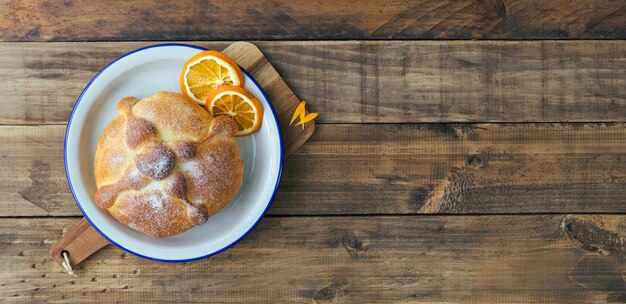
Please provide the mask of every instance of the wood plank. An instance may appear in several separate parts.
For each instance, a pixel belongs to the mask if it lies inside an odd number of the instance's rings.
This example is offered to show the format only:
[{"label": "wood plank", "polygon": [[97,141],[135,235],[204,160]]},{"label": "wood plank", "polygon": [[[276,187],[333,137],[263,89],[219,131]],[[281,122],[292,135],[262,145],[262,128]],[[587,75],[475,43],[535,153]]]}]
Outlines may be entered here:
[{"label": "wood plank", "polygon": [[450,216],[265,218],[254,231],[232,249],[206,260],[175,265],[144,260],[123,252],[112,246],[107,246],[77,267],[78,277],[67,276],[48,256],[48,249],[62,233],[63,227],[71,227],[78,219],[41,218],[37,219],[0,219],[0,302],[56,302],[83,303],[96,301],[111,302],[122,299],[126,302],[140,302],[149,297],[163,303],[182,302],[188,303],[223,302],[356,303],[431,302],[582,303],[626,302],[625,261],[626,216],[552,215],[528,215],[524,216]]},{"label": "wood plank", "polygon": [[[352,42],[321,41],[317,42],[260,42],[256,43],[296,94],[309,102],[309,108],[320,113],[317,121],[323,123],[404,122],[550,122],[560,121],[581,122],[626,122],[626,41],[494,41],[470,42],[461,41],[439,42],[434,41]],[[77,97],[93,75],[111,61],[126,52],[154,42],[140,43],[0,43],[0,73],[7,79],[0,84],[0,99],[4,108],[0,115],[0,124],[53,124],[66,122]],[[202,46],[221,50],[229,43],[217,42],[197,42]]]},{"label": "wood plank", "polygon": [[56,1],[32,0],[28,1],[7,1],[0,5],[0,40],[9,41],[165,40],[314,39],[553,39],[626,38],[626,7],[623,1],[579,0],[568,1],[562,0],[487,0],[437,1],[415,0],[408,1],[392,0],[341,1],[335,0],[321,2],[311,1],[265,0],[253,4],[243,1],[213,1],[181,2],[172,0],[162,1],[151,0],[139,2],[117,1],[113,4],[106,2],[80,0]]},{"label": "wood plank", "polygon": [[[286,160],[282,182],[269,214],[385,214],[446,213],[531,213],[626,212],[626,124],[402,124],[373,124],[363,125],[345,124],[319,125],[311,140]],[[0,199],[0,216],[80,215],[66,186],[62,157],[64,126],[50,125],[46,126],[0,126],[0,157],[0,193],[4,194]]]}]

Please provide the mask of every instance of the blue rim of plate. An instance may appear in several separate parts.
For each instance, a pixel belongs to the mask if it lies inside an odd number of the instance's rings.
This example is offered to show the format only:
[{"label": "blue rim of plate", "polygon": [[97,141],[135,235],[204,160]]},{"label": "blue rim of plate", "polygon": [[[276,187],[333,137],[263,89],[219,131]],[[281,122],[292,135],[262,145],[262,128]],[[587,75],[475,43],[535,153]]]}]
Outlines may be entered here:
[{"label": "blue rim of plate", "polygon": [[251,79],[254,85],[258,87],[263,96],[268,103],[270,109],[277,126],[279,138],[280,150],[280,159],[276,184],[271,197],[265,209],[253,225],[242,235],[237,239],[228,245],[214,252],[201,256],[193,258],[177,260],[160,259],[143,255],[130,250],[115,242],[102,232],[91,220],[84,211],[74,192],[67,166],[67,140],[73,116],[77,107],[82,99],[83,96],[92,84],[105,70],[118,61],[132,54],[148,49],[162,47],[175,46],[186,47],[201,50],[208,50],[205,48],[188,44],[176,43],[166,43],[147,46],[132,51],[121,56],[108,64],[91,79],[79,96],[73,108],[68,121],[64,141],[64,164],[67,182],[75,202],[81,212],[93,228],[112,244],[123,250],[139,257],[154,261],[174,263],[196,261],[218,254],[230,248],[247,236],[257,225],[265,215],[272,204],[278,189],[282,176],[282,171],[284,160],[284,150],[281,127],[277,117],[276,112],[264,90],[252,76],[247,71],[240,67],[243,73]]}]

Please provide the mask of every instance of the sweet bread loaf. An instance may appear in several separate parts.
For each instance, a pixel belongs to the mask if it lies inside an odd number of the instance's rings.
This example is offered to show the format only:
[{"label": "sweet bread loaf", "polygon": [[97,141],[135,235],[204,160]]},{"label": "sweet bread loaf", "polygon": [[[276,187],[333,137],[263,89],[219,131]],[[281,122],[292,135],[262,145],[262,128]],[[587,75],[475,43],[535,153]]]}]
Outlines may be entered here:
[{"label": "sweet bread loaf", "polygon": [[139,101],[134,97],[125,97],[117,104],[118,115],[103,131],[97,147],[94,165],[97,190],[95,200],[98,206],[106,210],[119,222],[153,237],[164,237],[178,234],[203,223],[211,216],[223,208],[236,194],[241,186],[243,177],[243,164],[237,144],[234,138],[238,126],[229,118],[224,116],[213,117],[198,104],[177,93],[161,92]]}]

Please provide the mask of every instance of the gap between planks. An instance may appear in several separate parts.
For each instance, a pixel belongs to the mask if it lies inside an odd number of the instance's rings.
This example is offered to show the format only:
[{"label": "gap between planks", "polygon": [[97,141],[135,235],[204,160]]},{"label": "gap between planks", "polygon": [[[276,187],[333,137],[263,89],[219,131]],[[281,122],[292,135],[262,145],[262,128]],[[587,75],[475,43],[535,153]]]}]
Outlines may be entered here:
[{"label": "gap between planks", "polygon": [[[529,213],[385,213],[369,214],[365,213],[361,214],[265,214],[262,218],[325,218],[374,217],[413,217],[417,218],[426,217],[474,217],[493,216],[510,217],[515,216],[519,217],[528,216],[539,216],[543,215],[550,216],[563,216],[572,215],[591,216],[596,215],[600,216],[605,215],[616,215],[614,216],[626,215],[626,212],[569,212],[565,213],[551,212],[540,212],[534,213]],[[52,218],[59,219],[80,219],[84,216],[76,215],[50,215],[46,216],[0,216],[0,220],[5,219],[48,219]]]}]

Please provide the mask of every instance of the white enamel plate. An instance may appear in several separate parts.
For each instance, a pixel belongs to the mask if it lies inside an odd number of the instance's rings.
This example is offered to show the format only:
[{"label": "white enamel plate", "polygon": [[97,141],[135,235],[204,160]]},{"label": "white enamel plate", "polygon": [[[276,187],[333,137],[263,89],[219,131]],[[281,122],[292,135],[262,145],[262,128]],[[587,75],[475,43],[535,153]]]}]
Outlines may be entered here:
[{"label": "white enamel plate", "polygon": [[232,246],[253,229],[267,211],[276,192],[280,180],[283,158],[283,149],[279,124],[274,110],[262,89],[245,70],[245,87],[257,98],[264,108],[264,115],[261,129],[253,135],[237,139],[245,167],[243,184],[238,194],[226,207],[203,224],[179,235],[163,238],[152,238],[125,226],[116,221],[108,212],[97,207],[94,201],[96,189],[93,165],[97,143],[101,133],[109,122],[117,115],[116,107],[119,100],[126,96],[134,96],[140,99],[153,95],[159,91],[180,92],[179,75],[186,60],[204,49],[199,47],[180,44],[161,44],[140,49],[127,54],[114,61],[97,74],[85,88],[79,97],[68,122],[65,140],[65,166],[68,183],[77,205],[94,228],[113,244],[128,252],[152,260],[171,262],[181,262],[199,259],[216,254]]}]

